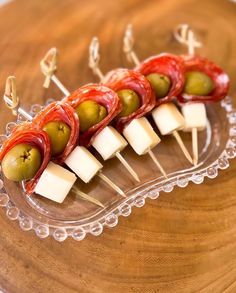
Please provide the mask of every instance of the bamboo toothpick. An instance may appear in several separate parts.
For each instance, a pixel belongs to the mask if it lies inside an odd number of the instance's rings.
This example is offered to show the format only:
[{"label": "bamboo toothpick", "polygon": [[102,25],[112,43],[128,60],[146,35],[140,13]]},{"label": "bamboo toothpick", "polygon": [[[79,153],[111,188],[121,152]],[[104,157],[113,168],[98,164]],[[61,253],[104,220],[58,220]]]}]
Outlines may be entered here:
[{"label": "bamboo toothpick", "polygon": [[116,156],[123,165],[133,177],[137,182],[140,182],[140,179],[137,174],[134,170],[128,163],[120,153],[121,152],[117,152],[116,155]]},{"label": "bamboo toothpick", "polygon": [[173,131],[172,133],[180,147],[185,156],[192,165],[193,163],[193,161],[187,149],[184,144],[180,135],[178,131],[174,130],[176,131]]},{"label": "bamboo toothpick", "polygon": [[[176,28],[174,32],[174,36],[175,38],[178,42],[187,46],[189,55],[192,56],[195,54],[195,49],[198,48],[202,47],[202,43],[198,41],[197,40],[195,35],[188,24],[181,24],[176,27]],[[197,128],[192,128],[191,133],[192,131],[192,142],[193,162],[195,167],[198,163],[198,135]]]},{"label": "bamboo toothpick", "polygon": [[97,37],[94,37],[91,42],[89,48],[89,66],[92,70],[94,74],[98,76],[101,81],[104,79],[104,75],[100,69],[99,66],[100,57],[99,50],[99,42]]},{"label": "bamboo toothpick", "polygon": [[149,150],[148,153],[151,158],[158,168],[162,174],[167,180],[168,178],[168,177],[162,166],[154,154],[152,150]]},{"label": "bamboo toothpick", "polygon": [[183,153],[187,159],[191,164],[193,164],[193,160],[183,141],[178,131],[176,130],[172,132],[172,133],[178,144]]},{"label": "bamboo toothpick", "polygon": [[19,105],[20,102],[18,97],[16,93],[16,78],[13,76],[9,76],[6,81],[5,87],[4,100],[7,107],[12,110],[13,115],[17,116]]},{"label": "bamboo toothpick", "polygon": [[195,48],[199,48],[202,47],[202,43],[198,41],[197,41],[196,37],[193,31],[191,30],[189,25],[187,24],[179,24],[174,31],[174,36],[177,41],[182,44],[186,45],[188,49],[188,54],[192,56],[193,55],[195,54]]},{"label": "bamboo toothpick", "polygon": [[49,88],[50,83],[52,75],[54,74],[57,69],[57,55],[58,53],[56,48],[51,48],[47,53],[41,62],[41,67],[46,77],[44,82],[43,87],[48,88]]},{"label": "bamboo toothpick", "polygon": [[81,198],[94,204],[103,208],[105,208],[105,206],[98,200],[94,198],[83,192],[75,186],[73,187],[72,188],[72,192],[74,192],[74,193],[79,195]]},{"label": "bamboo toothpick", "polygon": [[[25,111],[25,110],[20,107],[20,100],[17,96],[17,109],[15,106],[16,104],[13,99],[12,99],[9,97],[16,96],[16,78],[13,76],[9,76],[6,81],[5,93],[4,94],[3,98],[8,108],[12,109],[14,107],[16,114],[19,113],[24,116],[27,120],[31,121],[34,118],[29,114]],[[87,200],[99,206],[104,208],[104,206],[102,203],[88,195],[83,192],[77,188],[76,187],[76,192],[82,197]]]},{"label": "bamboo toothpick", "polygon": [[139,59],[136,54],[134,50],[133,49],[134,45],[133,30],[132,25],[130,24],[128,24],[127,28],[124,35],[123,42],[123,50],[125,53],[127,57],[128,61],[133,63],[137,66],[141,64],[140,63]]},{"label": "bamboo toothpick", "polygon": [[193,163],[195,167],[198,163],[198,131],[196,127],[194,127],[194,129],[193,127],[191,131],[192,137],[192,142],[193,158]]},{"label": "bamboo toothpick", "polygon": [[100,178],[114,190],[119,194],[124,197],[126,197],[124,192],[114,183],[106,176],[100,171],[98,174],[99,179]]},{"label": "bamboo toothpick", "polygon": [[51,48],[45,55],[43,59],[41,60],[40,65],[42,73],[46,76],[45,81],[43,85],[45,88],[49,88],[50,82],[51,81],[53,81],[56,85],[62,92],[65,96],[69,96],[71,94],[70,93],[60,81],[56,76],[55,73],[57,69],[57,60],[58,52],[56,48]]}]

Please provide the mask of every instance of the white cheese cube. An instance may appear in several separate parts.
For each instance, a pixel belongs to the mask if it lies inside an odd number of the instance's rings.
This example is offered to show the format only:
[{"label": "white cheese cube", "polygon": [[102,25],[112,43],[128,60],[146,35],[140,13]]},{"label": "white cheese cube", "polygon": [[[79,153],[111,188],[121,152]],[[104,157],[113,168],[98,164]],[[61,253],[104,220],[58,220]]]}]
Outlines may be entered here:
[{"label": "white cheese cube", "polygon": [[48,166],[46,168],[43,172],[37,184],[34,192],[56,202],[61,203],[62,203],[67,195],[74,184],[77,178],[73,173],[62,167],[52,162],[49,162]]},{"label": "white cheese cube", "polygon": [[166,135],[171,133],[176,130],[179,130],[184,128],[185,121],[183,116],[179,111],[177,107],[172,103],[167,103],[159,106],[155,108],[152,112],[152,116],[158,128],[162,135]]},{"label": "white cheese cube", "polygon": [[137,154],[142,155],[148,152],[148,150],[153,148],[154,147],[160,142],[160,138],[158,136],[154,131],[151,125],[148,120],[144,117],[136,119],[135,119],[125,127],[123,133],[125,137],[131,146]]},{"label": "white cheese cube", "polygon": [[85,183],[88,183],[98,172],[103,166],[102,165],[85,147],[77,146],[70,154],[65,161],[65,163],[70,169],[76,173],[78,177],[82,179]]},{"label": "white cheese cube", "polygon": [[185,124],[184,131],[191,131],[193,127],[194,128],[197,128],[198,131],[200,131],[205,129],[207,124],[207,118],[205,105],[202,103],[190,103],[183,106],[182,107],[182,112],[185,119]]},{"label": "white cheese cube", "polygon": [[107,126],[96,136],[92,144],[92,145],[98,152],[101,155],[104,160],[106,160],[115,156],[117,152],[121,151],[126,147],[128,143],[127,142],[117,130],[110,126]]}]

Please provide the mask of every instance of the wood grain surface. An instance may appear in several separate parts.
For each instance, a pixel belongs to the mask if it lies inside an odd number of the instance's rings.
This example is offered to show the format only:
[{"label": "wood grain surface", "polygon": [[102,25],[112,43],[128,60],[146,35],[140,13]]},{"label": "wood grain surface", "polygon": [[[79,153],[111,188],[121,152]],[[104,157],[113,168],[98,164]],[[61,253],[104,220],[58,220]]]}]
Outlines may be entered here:
[{"label": "wood grain surface", "polygon": [[[9,221],[1,209],[0,212],[0,290],[13,293],[44,292],[56,293],[95,292],[236,292],[236,198],[235,189],[236,160],[229,169],[222,171],[218,179],[206,180],[201,186],[191,184],[185,189],[176,188],[171,194],[163,194],[155,201],[148,200],[144,208],[134,209],[130,218],[120,218],[119,225],[113,229],[108,229],[99,237],[89,236],[83,241],[78,243],[71,239],[59,244],[51,238],[40,240],[31,232],[22,232],[16,222]],[[122,53],[122,37],[125,26],[130,22],[134,25],[136,40],[136,50],[141,59],[162,51],[182,53],[186,50],[174,41],[170,31],[178,24],[185,22],[191,24],[205,46],[198,52],[214,60],[228,72],[232,80],[231,89],[232,96],[236,91],[235,71],[236,67],[236,5],[226,0],[209,0],[205,1],[189,0],[164,0],[154,1],[130,0],[112,1],[52,0],[48,1],[22,0],[12,2],[0,9],[0,92],[2,94],[6,77],[10,74],[16,74],[23,104],[27,106],[35,102],[41,103],[50,95],[42,89],[43,78],[38,67],[41,58],[50,47],[56,46],[60,53],[60,69],[57,75],[70,89],[74,89],[80,85],[95,80],[87,66],[88,46],[92,37],[96,35],[100,38],[102,54],[101,66],[104,71],[121,66],[129,66]],[[12,120],[12,116],[0,101],[1,132],[7,122]],[[58,91],[54,86],[49,94],[58,96]]]}]

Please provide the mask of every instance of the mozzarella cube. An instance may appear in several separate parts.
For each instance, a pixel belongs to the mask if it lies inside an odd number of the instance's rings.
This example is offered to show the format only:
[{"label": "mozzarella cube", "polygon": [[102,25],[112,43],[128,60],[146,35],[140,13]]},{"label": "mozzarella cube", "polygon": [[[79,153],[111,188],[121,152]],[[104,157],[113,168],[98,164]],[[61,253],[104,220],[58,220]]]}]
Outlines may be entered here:
[{"label": "mozzarella cube", "polygon": [[96,136],[92,144],[92,145],[98,152],[102,157],[105,161],[106,160],[115,156],[117,152],[121,151],[126,147],[128,143],[127,142],[117,130],[110,126],[107,126]]},{"label": "mozzarella cube", "polygon": [[183,116],[179,111],[177,107],[172,103],[167,103],[159,106],[155,108],[152,112],[152,116],[158,128],[162,135],[166,135],[171,133],[176,130],[179,130],[184,128],[185,121]]},{"label": "mozzarella cube", "polygon": [[207,124],[207,118],[205,105],[202,103],[190,103],[183,106],[182,107],[182,112],[185,119],[185,124],[184,131],[191,131],[193,127],[194,128],[197,128],[198,131],[200,131],[205,129]]},{"label": "mozzarella cube", "polygon": [[136,119],[135,119],[126,126],[123,132],[124,135],[127,140],[131,146],[137,154],[142,155],[148,152],[148,150],[153,148],[154,147],[160,142],[160,138],[158,136],[154,131],[151,125],[148,120],[144,117]]},{"label": "mozzarella cube", "polygon": [[70,154],[65,161],[65,163],[70,169],[76,173],[78,177],[82,179],[85,183],[88,183],[98,172],[103,166],[102,165],[85,147],[77,146]]},{"label": "mozzarella cube", "polygon": [[77,178],[73,173],[62,167],[52,162],[49,162],[48,166],[46,167],[41,176],[37,184],[34,192],[53,201],[60,203],[62,203],[67,195],[74,184]]}]

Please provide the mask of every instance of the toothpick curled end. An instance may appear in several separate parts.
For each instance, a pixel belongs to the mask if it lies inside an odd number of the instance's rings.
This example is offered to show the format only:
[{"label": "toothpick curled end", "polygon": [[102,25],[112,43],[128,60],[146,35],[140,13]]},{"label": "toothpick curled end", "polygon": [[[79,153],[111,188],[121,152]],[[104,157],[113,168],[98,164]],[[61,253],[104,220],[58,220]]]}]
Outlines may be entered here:
[{"label": "toothpick curled end", "polygon": [[[12,111],[13,115],[17,116],[20,102],[18,95],[17,97],[16,88],[16,80],[15,76],[9,76],[6,81],[4,97],[3,96],[6,106]],[[10,100],[10,104],[9,102]]]},{"label": "toothpick curled end", "polygon": [[194,30],[191,30],[189,25],[187,24],[181,24],[177,26],[174,31],[174,36],[177,41],[182,44],[186,45],[188,48],[188,54],[192,56],[195,52],[195,48],[199,48],[202,47],[202,43],[198,41],[197,42],[196,36],[193,31]]},{"label": "toothpick curled end", "polygon": [[58,52],[56,48],[51,48],[46,54],[40,63],[41,70],[45,76],[46,77],[43,86],[45,88],[49,88],[50,82],[52,77],[56,71],[57,70]]},{"label": "toothpick curled end", "polygon": [[99,47],[100,47],[98,38],[94,36],[90,44],[89,49],[89,66],[92,70],[94,74],[98,76],[101,82],[104,78],[104,76],[99,67],[100,56],[99,51]]},{"label": "toothpick curled end", "polygon": [[140,63],[140,62],[133,48],[134,48],[134,42],[133,31],[132,24],[128,24],[124,34],[123,43],[123,50],[127,57],[128,61],[134,63],[137,67]]}]

